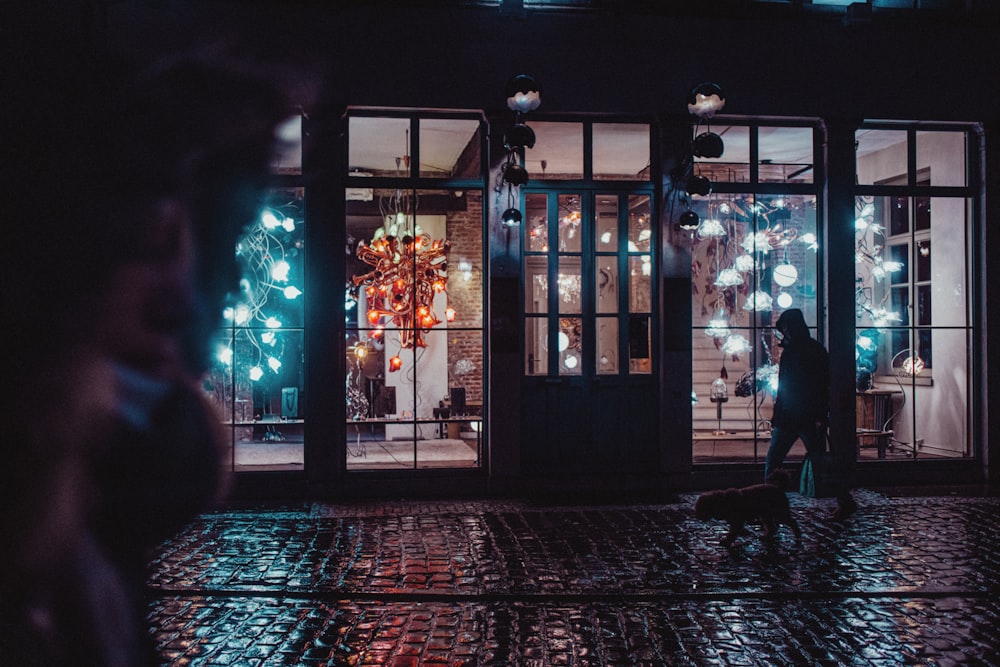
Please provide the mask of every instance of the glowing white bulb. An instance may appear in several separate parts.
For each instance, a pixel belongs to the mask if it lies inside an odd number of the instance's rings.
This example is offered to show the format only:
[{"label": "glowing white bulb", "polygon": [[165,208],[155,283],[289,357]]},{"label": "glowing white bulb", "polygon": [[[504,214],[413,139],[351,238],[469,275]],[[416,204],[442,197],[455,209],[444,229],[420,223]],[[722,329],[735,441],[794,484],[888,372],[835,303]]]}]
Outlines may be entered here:
[{"label": "glowing white bulb", "polygon": [[748,296],[743,308],[744,310],[769,311],[771,310],[773,301],[772,297],[763,291],[758,290]]},{"label": "glowing white bulb", "polygon": [[795,283],[798,277],[798,273],[796,267],[789,263],[785,262],[774,267],[772,271],[772,278],[777,284],[783,287],[788,287]]},{"label": "glowing white bulb", "polygon": [[282,222],[282,226],[285,231],[289,232],[293,232],[295,228],[295,220],[289,217],[285,217]]},{"label": "glowing white bulb", "polygon": [[726,230],[720,221],[716,219],[704,219],[699,225],[697,229],[697,236],[702,239],[707,238],[715,238],[727,235],[726,234]]},{"label": "glowing white bulb", "polygon": [[256,381],[260,380],[263,376],[263,370],[258,366],[253,366],[249,371],[249,377],[251,381]]},{"label": "glowing white bulb", "polygon": [[872,338],[868,336],[862,335],[857,337],[857,347],[863,350],[870,351],[875,349],[875,344]]},{"label": "glowing white bulb", "polygon": [[885,271],[892,272],[897,272],[903,269],[903,263],[896,261],[886,261],[882,263],[882,267]]},{"label": "glowing white bulb", "polygon": [[564,361],[564,365],[569,369],[574,369],[578,364],[578,359],[575,355],[567,355]]},{"label": "glowing white bulb", "polygon": [[717,318],[710,321],[705,333],[710,336],[720,338],[728,335],[729,330],[728,321],[724,318]]},{"label": "glowing white bulb", "polygon": [[559,332],[558,337],[558,349],[560,352],[564,351],[568,348],[569,344],[569,339],[568,335],[563,332]]},{"label": "glowing white bulb", "polygon": [[748,254],[738,256],[733,264],[738,271],[745,272],[751,271],[754,269],[755,263],[753,256]]},{"label": "glowing white bulb", "polygon": [[235,314],[235,310],[231,307],[227,307],[223,309],[222,317],[223,315],[224,320],[229,321],[233,320]]},{"label": "glowing white bulb", "polygon": [[281,321],[272,316],[265,319],[265,325],[269,328],[279,328],[282,326]]},{"label": "glowing white bulb", "polygon": [[722,347],[723,352],[727,354],[736,354],[750,351],[751,347],[748,340],[743,336],[739,334],[731,334],[726,339]]},{"label": "glowing white bulb", "polygon": [[748,253],[753,253],[759,251],[765,254],[769,253],[770,247],[768,235],[764,232],[757,232],[756,234],[752,233],[747,234],[741,245]]},{"label": "glowing white bulb", "polygon": [[233,350],[227,345],[220,345],[217,351],[216,357],[219,362],[227,366],[232,365]]},{"label": "glowing white bulb", "polygon": [[265,229],[272,230],[276,228],[283,223],[277,218],[273,212],[268,210],[263,212],[261,216],[261,222],[265,228]]},{"label": "glowing white bulb", "polygon": [[814,233],[809,232],[802,235],[798,238],[804,243],[805,243],[810,250],[817,251],[818,249],[818,243],[817,238]]},{"label": "glowing white bulb", "polygon": [[302,294],[301,290],[293,286],[289,286],[284,288],[283,293],[286,298],[292,300],[296,298]]},{"label": "glowing white bulb", "polygon": [[266,331],[261,334],[261,339],[262,343],[267,344],[273,346],[276,344],[276,334],[272,331]]},{"label": "glowing white bulb", "polygon": [[717,286],[726,287],[739,285],[743,284],[743,277],[735,268],[727,268],[720,271],[714,283]]},{"label": "glowing white bulb", "polygon": [[290,270],[290,266],[285,260],[278,260],[272,265],[271,272],[271,277],[277,281],[284,282],[288,280],[288,275]]},{"label": "glowing white bulb", "polygon": [[793,297],[786,292],[780,292],[776,300],[778,306],[784,309],[788,308],[792,305],[793,301]]},{"label": "glowing white bulb", "polygon": [[864,218],[859,217],[855,221],[855,227],[856,231],[863,231],[868,228],[869,224]]},{"label": "glowing white bulb", "polygon": [[236,307],[233,320],[237,326],[245,325],[250,320],[251,314],[249,306],[241,303]]},{"label": "glowing white bulb", "polygon": [[607,244],[610,243],[611,239],[611,235],[610,231],[606,231],[601,234],[601,235],[600,239],[603,244]]},{"label": "glowing white bulb", "polygon": [[277,372],[281,367],[281,361],[274,357],[269,357],[267,361],[268,365],[272,371]]}]

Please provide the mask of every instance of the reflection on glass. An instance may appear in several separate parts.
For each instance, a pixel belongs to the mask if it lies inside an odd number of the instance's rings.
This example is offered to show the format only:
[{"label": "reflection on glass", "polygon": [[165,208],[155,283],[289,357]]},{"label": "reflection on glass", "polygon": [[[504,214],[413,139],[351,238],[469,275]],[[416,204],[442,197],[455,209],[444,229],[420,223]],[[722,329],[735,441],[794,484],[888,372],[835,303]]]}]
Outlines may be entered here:
[{"label": "reflection on glass", "polygon": [[648,124],[599,123],[594,123],[592,127],[593,137],[593,179],[638,180],[648,179],[648,172],[650,161],[650,133]]},{"label": "reflection on glass", "polygon": [[618,360],[618,318],[602,317],[597,319],[597,331],[596,366],[598,374],[617,374],[619,369]]},{"label": "reflection on glass", "polygon": [[617,256],[598,256],[596,271],[596,313],[618,313],[618,295]]},{"label": "reflection on glass", "polygon": [[582,373],[583,330],[581,318],[560,318],[559,323],[560,327],[557,337],[558,341],[559,371],[561,375],[578,375]]}]

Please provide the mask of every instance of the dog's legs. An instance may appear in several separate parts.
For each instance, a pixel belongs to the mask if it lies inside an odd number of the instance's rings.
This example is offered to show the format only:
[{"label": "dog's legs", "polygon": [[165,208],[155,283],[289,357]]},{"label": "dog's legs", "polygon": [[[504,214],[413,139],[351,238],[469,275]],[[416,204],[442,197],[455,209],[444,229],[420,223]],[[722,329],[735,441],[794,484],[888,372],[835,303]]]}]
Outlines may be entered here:
[{"label": "dog's legs", "polygon": [[770,536],[776,532],[777,526],[774,519],[770,517],[761,517],[761,520],[763,528],[762,537],[766,538]]},{"label": "dog's legs", "polygon": [[742,521],[738,522],[730,523],[729,531],[721,542],[725,546],[730,546],[743,531],[744,525]]}]

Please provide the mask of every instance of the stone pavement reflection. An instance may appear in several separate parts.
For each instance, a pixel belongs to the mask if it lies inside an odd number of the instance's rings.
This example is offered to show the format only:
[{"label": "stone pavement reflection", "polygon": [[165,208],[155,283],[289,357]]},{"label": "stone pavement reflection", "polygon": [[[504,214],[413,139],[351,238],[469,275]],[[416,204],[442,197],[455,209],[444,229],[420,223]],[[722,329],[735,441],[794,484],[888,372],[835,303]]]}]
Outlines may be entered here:
[{"label": "stone pavement reflection", "polygon": [[720,545],[726,526],[693,519],[693,493],[658,504],[544,505],[506,499],[475,501],[398,501],[221,511],[204,515],[163,546],[152,563],[150,620],[165,664],[182,665],[686,665],[1000,665],[1000,498],[958,496],[905,498],[859,490],[859,512],[843,524],[827,519],[835,503],[788,495],[804,533],[798,542],[786,528],[767,543],[750,534],[728,550]]}]

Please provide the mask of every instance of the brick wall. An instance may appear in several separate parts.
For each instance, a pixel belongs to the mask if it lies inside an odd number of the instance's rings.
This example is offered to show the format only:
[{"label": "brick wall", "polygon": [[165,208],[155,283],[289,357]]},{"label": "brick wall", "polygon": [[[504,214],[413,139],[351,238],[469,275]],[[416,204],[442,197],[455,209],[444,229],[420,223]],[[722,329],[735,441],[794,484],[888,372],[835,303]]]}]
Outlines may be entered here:
[{"label": "brick wall", "polygon": [[[483,321],[484,317],[483,278],[483,198],[481,192],[467,192],[465,196],[466,204],[465,210],[450,212],[447,216],[447,238],[452,242],[448,266],[448,304],[457,311],[456,320],[449,324],[448,344],[449,386],[466,388],[466,401],[482,401],[485,363],[483,346],[484,342]],[[469,372],[455,374],[467,368]]]}]

